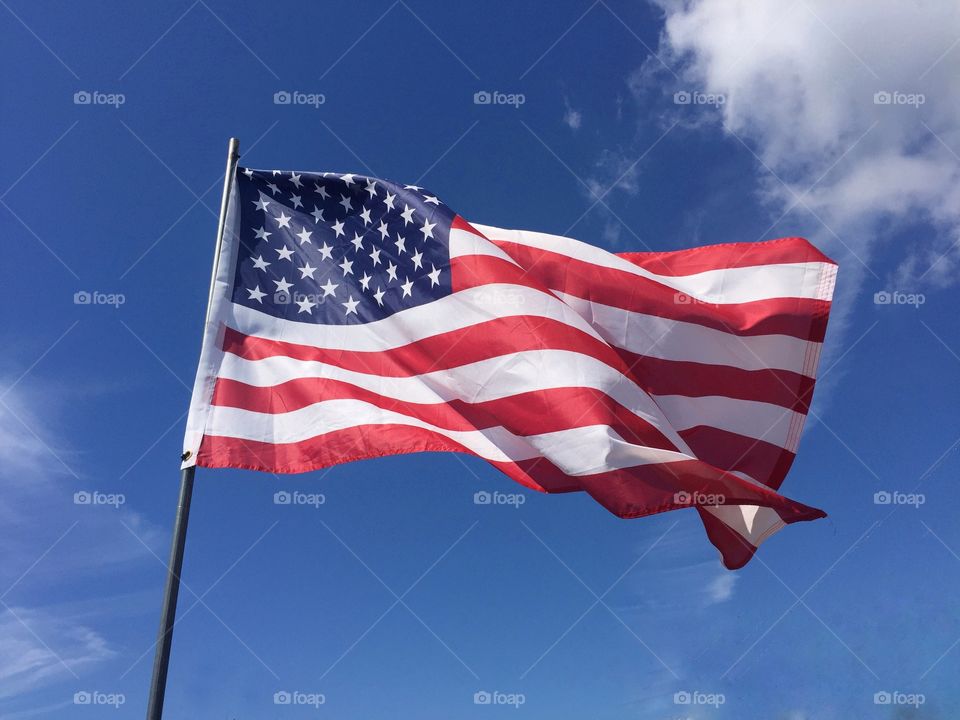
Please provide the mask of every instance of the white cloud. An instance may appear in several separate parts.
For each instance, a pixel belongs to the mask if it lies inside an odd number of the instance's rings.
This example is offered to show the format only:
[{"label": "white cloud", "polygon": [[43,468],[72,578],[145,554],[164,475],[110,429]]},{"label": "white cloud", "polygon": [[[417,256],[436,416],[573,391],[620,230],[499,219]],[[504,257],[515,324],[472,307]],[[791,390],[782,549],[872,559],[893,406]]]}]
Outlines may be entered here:
[{"label": "white cloud", "polygon": [[582,113],[572,107],[567,99],[564,99],[565,107],[565,112],[563,117],[563,121],[567,126],[573,130],[577,130],[581,127],[582,121]]},{"label": "white cloud", "polygon": [[89,595],[89,578],[109,576],[111,583],[99,586],[114,591],[119,572],[155,561],[143,544],[162,554],[164,533],[127,505],[98,507],[74,504],[74,493],[79,490],[122,491],[115,487],[100,487],[83,473],[80,453],[74,452],[61,429],[60,392],[48,383],[33,384],[26,380],[14,386],[0,381],[5,408],[0,405],[0,461],[9,472],[0,474],[0,555],[0,591],[5,605],[0,606],[0,699],[5,701],[0,714],[9,715],[12,705],[22,704],[21,697],[54,683],[71,680],[116,655],[106,640],[116,632],[115,619],[119,613],[142,610],[145,598],[125,597],[122,607],[104,611],[111,599],[107,594]]},{"label": "white cloud", "polygon": [[732,596],[735,583],[739,576],[723,569],[722,574],[717,575],[707,586],[706,593],[708,598],[712,604],[720,603],[729,600]]},{"label": "white cloud", "polygon": [[8,698],[26,693],[48,684],[80,675],[85,668],[112,657],[115,653],[100,634],[86,626],[41,610],[25,608],[11,608],[0,613],[0,698]]},{"label": "white cloud", "polygon": [[791,208],[804,214],[815,241],[840,260],[847,293],[855,292],[865,278],[881,286],[892,278],[873,277],[876,254],[893,226],[925,225],[929,230],[897,251],[901,265],[893,280],[909,290],[925,284],[941,286],[956,282],[960,255],[954,242],[960,237],[960,83],[955,82],[960,70],[960,6],[954,3],[903,3],[898,0],[836,3],[831,0],[800,0],[792,5],[777,1],[737,0],[659,0],[666,17],[658,54],[681,75],[681,83],[705,93],[723,94],[726,101],[717,108],[727,133],[750,147],[762,163],[758,170],[761,189],[776,217]]}]

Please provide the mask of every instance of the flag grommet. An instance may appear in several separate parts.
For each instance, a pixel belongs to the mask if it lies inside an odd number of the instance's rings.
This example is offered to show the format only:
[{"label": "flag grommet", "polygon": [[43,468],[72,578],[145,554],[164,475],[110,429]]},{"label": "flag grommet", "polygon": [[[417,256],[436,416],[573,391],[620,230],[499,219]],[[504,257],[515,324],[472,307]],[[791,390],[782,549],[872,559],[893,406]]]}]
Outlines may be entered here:
[{"label": "flag grommet", "polygon": [[186,450],[182,453],[181,458],[181,462],[185,462],[190,459],[192,455],[192,451],[188,450]]}]

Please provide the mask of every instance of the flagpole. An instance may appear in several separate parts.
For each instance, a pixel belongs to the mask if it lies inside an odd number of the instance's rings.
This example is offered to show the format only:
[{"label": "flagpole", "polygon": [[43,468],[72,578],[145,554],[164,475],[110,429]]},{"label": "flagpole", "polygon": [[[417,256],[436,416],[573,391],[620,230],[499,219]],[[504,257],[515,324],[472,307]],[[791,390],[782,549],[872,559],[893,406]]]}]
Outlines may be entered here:
[{"label": "flagpole", "polygon": [[[195,465],[182,469],[178,503],[173,529],[173,534],[154,661],[147,711],[147,720],[161,720],[180,582],[187,529],[195,475]],[[226,220],[231,185],[239,157],[239,140],[231,137],[228,147],[228,153],[208,299],[207,322],[211,311],[213,296]]]}]

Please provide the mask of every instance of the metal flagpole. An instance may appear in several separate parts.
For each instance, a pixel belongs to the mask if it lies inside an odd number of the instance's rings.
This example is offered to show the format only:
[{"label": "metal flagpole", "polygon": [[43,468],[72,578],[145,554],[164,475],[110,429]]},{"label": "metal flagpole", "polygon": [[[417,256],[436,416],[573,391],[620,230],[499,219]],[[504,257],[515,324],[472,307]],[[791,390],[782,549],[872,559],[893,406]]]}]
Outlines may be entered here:
[{"label": "metal flagpole", "polygon": [[[176,610],[194,480],[195,465],[182,470],[178,504],[173,530],[173,534],[154,662],[147,711],[147,720],[161,720]],[[230,190],[239,157],[239,139],[231,138],[229,142],[227,160],[207,307],[207,321],[211,310],[213,296],[226,220]]]}]

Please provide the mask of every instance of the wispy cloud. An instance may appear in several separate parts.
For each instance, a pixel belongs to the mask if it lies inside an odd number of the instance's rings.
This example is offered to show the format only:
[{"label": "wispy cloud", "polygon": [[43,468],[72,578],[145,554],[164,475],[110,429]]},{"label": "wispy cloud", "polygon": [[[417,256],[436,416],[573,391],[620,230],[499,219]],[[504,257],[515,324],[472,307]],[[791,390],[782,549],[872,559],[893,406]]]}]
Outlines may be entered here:
[{"label": "wispy cloud", "polygon": [[734,586],[739,576],[728,572],[722,572],[706,585],[706,595],[710,604],[722,603],[730,599],[733,595]]},{"label": "wispy cloud", "polygon": [[[892,0],[853,4],[806,0],[789,5],[735,0],[661,1],[666,20],[658,52],[680,75],[684,90],[723,98],[711,111],[732,143],[756,157],[758,185],[775,218],[797,212],[821,246],[843,262],[842,299],[850,300],[864,283],[877,287],[894,281],[908,289],[956,283],[960,262],[960,134],[956,108],[960,107],[960,54],[955,47],[960,10],[952,4],[927,4],[921,9]],[[919,223],[931,228],[900,248],[889,248],[896,227]],[[899,271],[882,278],[875,259],[881,250],[899,254]]]},{"label": "wispy cloud", "polygon": [[12,607],[0,613],[0,698],[8,698],[30,692],[51,683],[76,677],[86,668],[116,655],[102,635],[91,628],[68,618],[55,616],[44,610],[19,607]]},{"label": "wispy cloud", "polygon": [[[73,680],[84,671],[111,659],[115,654],[109,643],[113,609],[108,612],[111,598],[89,594],[89,579],[155,562],[143,543],[159,552],[165,535],[135,510],[123,503],[101,505],[76,503],[75,492],[118,489],[95,487],[82,470],[82,455],[74,451],[60,428],[58,394],[42,383],[23,382],[0,384],[4,404],[0,408],[0,461],[8,471],[0,475],[0,491],[4,500],[0,514],[0,647],[0,698],[4,715],[23,708],[19,697],[60,681]],[[136,603],[126,601],[124,611],[129,612]],[[71,598],[85,598],[84,603],[72,602]]]},{"label": "wispy cloud", "polygon": [[574,131],[579,130],[582,124],[582,113],[578,110],[572,107],[568,98],[564,97],[565,110],[563,118],[564,124]]}]

